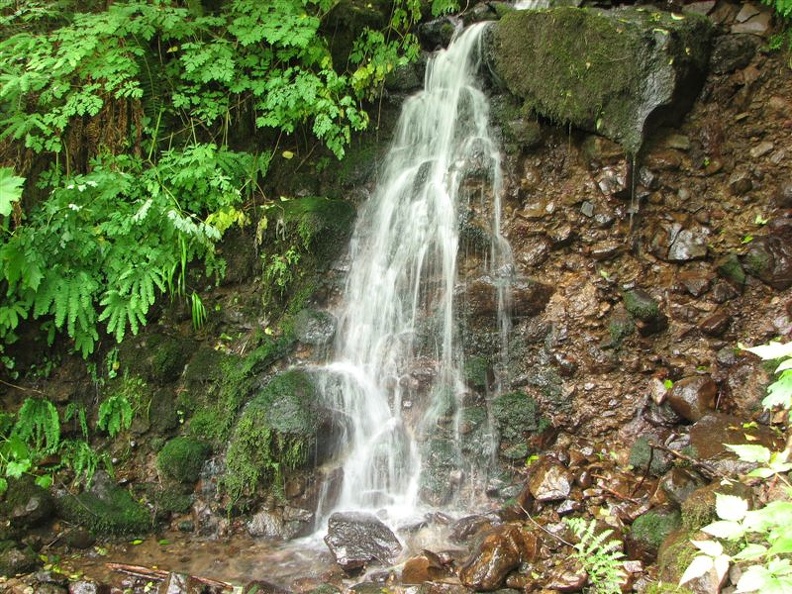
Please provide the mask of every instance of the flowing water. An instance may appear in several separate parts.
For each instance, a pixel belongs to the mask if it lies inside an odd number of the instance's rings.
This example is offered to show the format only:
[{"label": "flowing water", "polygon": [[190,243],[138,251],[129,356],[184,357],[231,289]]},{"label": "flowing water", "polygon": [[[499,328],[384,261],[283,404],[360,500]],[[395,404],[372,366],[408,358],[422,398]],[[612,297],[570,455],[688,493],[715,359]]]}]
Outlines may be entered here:
[{"label": "flowing water", "polygon": [[[465,388],[461,372],[462,358],[455,334],[454,295],[458,282],[457,261],[461,202],[472,199],[465,183],[473,174],[490,185],[483,194],[499,199],[501,186],[500,153],[488,130],[488,102],[479,85],[480,46],[485,24],[477,24],[461,32],[446,50],[436,53],[427,65],[424,90],[405,102],[377,191],[363,208],[351,243],[351,264],[335,346],[335,360],[325,368],[324,391],[330,405],[344,420],[342,485],[334,500],[329,495],[320,503],[317,516],[325,518],[333,510],[386,509],[390,520],[408,517],[420,508],[422,445],[430,441],[440,422],[457,414]],[[490,267],[498,279],[498,301],[506,311],[511,261],[510,247],[500,233],[500,205],[496,202],[490,232],[493,239]],[[507,314],[500,321],[504,353],[509,324]]]}]

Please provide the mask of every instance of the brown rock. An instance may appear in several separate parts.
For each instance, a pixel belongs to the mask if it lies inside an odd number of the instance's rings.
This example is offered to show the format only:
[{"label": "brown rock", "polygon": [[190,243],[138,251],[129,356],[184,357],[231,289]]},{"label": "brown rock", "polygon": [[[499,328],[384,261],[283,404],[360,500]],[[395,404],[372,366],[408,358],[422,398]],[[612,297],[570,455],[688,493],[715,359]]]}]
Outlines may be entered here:
[{"label": "brown rock", "polygon": [[673,410],[687,421],[696,422],[714,408],[718,392],[718,386],[708,374],[683,378],[675,383],[669,393],[667,399],[668,403]]},{"label": "brown rock", "polygon": [[512,523],[495,528],[484,538],[482,542],[459,571],[459,578],[463,585],[478,591],[484,591],[495,590],[502,586],[508,574],[523,562],[529,562],[535,558],[538,547],[538,540],[534,534],[526,531],[520,526]]},{"label": "brown rock", "polygon": [[732,321],[732,317],[726,313],[720,312],[708,317],[699,324],[699,328],[703,333],[713,337],[720,337],[725,333]]},{"label": "brown rock", "polygon": [[528,484],[531,493],[537,501],[551,501],[564,499],[569,496],[573,479],[572,475],[561,463],[550,457],[545,457],[531,466]]},{"label": "brown rock", "polygon": [[448,571],[441,565],[438,565],[435,559],[431,559],[426,555],[420,555],[407,560],[402,571],[401,580],[403,584],[421,584],[428,581],[434,581],[446,576]]}]

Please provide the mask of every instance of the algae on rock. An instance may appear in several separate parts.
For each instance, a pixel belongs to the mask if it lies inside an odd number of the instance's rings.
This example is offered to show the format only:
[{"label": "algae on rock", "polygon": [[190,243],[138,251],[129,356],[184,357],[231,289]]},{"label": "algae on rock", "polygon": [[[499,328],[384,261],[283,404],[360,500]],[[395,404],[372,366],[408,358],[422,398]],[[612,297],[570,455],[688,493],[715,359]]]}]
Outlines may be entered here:
[{"label": "algae on rock", "polygon": [[548,118],[601,134],[621,144],[629,154],[637,154],[647,133],[658,124],[676,120],[688,110],[698,93],[706,71],[710,48],[711,24],[707,18],[694,14],[679,15],[633,7],[607,11],[585,8],[560,7],[544,10],[510,12],[498,22],[489,41],[489,60],[497,79],[512,93],[525,101],[525,106]]}]

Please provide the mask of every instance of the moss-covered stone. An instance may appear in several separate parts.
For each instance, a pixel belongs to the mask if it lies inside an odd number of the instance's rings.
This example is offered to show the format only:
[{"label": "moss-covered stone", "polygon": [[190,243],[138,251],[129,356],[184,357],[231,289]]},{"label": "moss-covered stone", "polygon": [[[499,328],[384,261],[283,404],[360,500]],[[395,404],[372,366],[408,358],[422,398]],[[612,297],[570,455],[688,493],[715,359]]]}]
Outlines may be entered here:
[{"label": "moss-covered stone", "polygon": [[317,391],[309,375],[302,370],[290,370],[275,377],[247,404],[233,430],[226,455],[226,471],[222,480],[223,486],[233,499],[254,493],[258,487],[271,480],[277,489],[282,487],[283,472],[297,468],[304,464],[317,438],[316,434],[320,421]]},{"label": "moss-covered stone", "polygon": [[56,500],[59,513],[65,520],[84,527],[98,535],[142,534],[149,532],[153,527],[151,515],[146,507],[134,499],[130,493],[114,484],[108,479],[103,479],[100,484],[95,484],[92,490],[77,495],[67,494]]},{"label": "moss-covered stone", "polygon": [[193,501],[193,497],[191,494],[182,492],[177,489],[166,489],[156,494],[154,498],[157,510],[166,514],[180,514],[187,513],[191,508]]},{"label": "moss-covered stone", "polygon": [[620,347],[623,341],[635,332],[635,323],[633,319],[623,307],[616,307],[609,320],[608,327],[610,341],[606,346],[614,348]]},{"label": "moss-covered stone", "polygon": [[712,522],[717,520],[716,505],[716,493],[740,497],[752,502],[752,494],[750,488],[738,482],[726,483],[716,482],[696,489],[681,503],[681,516],[682,524],[686,530],[693,532]]},{"label": "moss-covered stone", "polygon": [[35,484],[33,478],[29,476],[24,476],[20,479],[11,479],[8,484],[8,488],[3,499],[0,503],[0,516],[7,519],[9,528],[13,530],[25,530],[40,525],[50,519],[54,509],[54,504],[50,493],[45,489]]},{"label": "moss-covered stone", "polygon": [[680,526],[681,520],[679,511],[666,508],[658,508],[645,513],[637,518],[633,523],[630,530],[630,538],[639,542],[648,550],[656,554],[664,540],[675,530]]},{"label": "moss-covered stone", "polygon": [[716,269],[719,275],[729,281],[734,285],[741,287],[745,284],[747,276],[737,255],[735,254],[729,254],[717,260]]},{"label": "moss-covered stone", "polygon": [[157,467],[162,476],[180,483],[191,484],[198,480],[203,463],[210,452],[210,448],[206,443],[187,437],[178,437],[167,442],[157,456]]},{"label": "moss-covered stone", "polygon": [[464,365],[464,373],[465,379],[470,386],[479,390],[483,390],[488,386],[491,367],[490,361],[486,357],[480,356],[477,356],[466,359]]},{"label": "moss-covered stone", "polygon": [[637,438],[630,449],[628,463],[640,472],[644,472],[648,465],[650,474],[654,476],[659,476],[666,472],[670,467],[671,463],[668,456],[659,450],[653,450],[650,444],[650,439],[644,436]]},{"label": "moss-covered stone", "polygon": [[523,392],[511,392],[500,395],[493,399],[491,408],[493,417],[502,439],[509,441],[521,439],[526,432],[538,432],[545,426],[535,400]]},{"label": "moss-covered stone", "polygon": [[630,8],[607,11],[583,8],[560,7],[545,10],[509,12],[495,25],[490,47],[495,74],[512,93],[525,100],[526,107],[552,119],[602,134],[618,142],[631,154],[637,154],[648,129],[663,121],[678,119],[690,106],[698,93],[707,67],[712,26],[706,18],[688,13],[682,19],[667,12]]}]

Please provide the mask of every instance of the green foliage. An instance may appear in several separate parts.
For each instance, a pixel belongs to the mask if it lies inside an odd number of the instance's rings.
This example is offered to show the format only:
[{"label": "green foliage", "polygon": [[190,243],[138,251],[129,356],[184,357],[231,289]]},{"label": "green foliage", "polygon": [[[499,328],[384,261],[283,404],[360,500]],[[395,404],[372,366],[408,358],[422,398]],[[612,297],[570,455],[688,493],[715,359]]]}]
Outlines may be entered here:
[{"label": "green foliage", "polygon": [[99,406],[98,411],[97,428],[107,432],[111,437],[115,437],[119,432],[129,429],[132,423],[134,412],[133,407],[141,404],[144,399],[146,384],[140,377],[125,374],[120,384]]},{"label": "green foliage", "polygon": [[[71,349],[89,357],[105,332],[119,342],[146,324],[152,304],[162,293],[189,299],[195,327],[200,327],[206,315],[197,292],[188,286],[188,264],[202,261],[207,275],[223,275],[223,264],[213,248],[229,225],[247,223],[243,203],[255,196],[278,144],[241,153],[228,146],[252,146],[246,131],[253,127],[273,130],[272,140],[292,133],[321,142],[340,159],[353,133],[369,125],[361,101],[376,94],[387,71],[418,56],[418,46],[410,30],[420,16],[418,0],[398,0],[384,33],[367,29],[356,44],[351,74],[335,65],[321,27],[333,4],[330,0],[230,0],[211,13],[186,9],[174,1],[129,0],[84,12],[61,12],[45,1],[0,13],[0,159],[12,161],[12,151],[38,153],[36,170],[0,168],[0,216],[6,233],[0,244],[0,280],[6,295],[0,308],[0,345],[10,344],[22,319],[44,319],[50,344],[59,332],[71,338]],[[270,264],[275,286],[286,285],[297,254],[284,249]],[[435,0],[437,12],[450,7],[448,0]],[[38,164],[48,162],[50,167],[40,174]],[[242,139],[233,139],[231,133],[242,130]]]},{"label": "green foliage", "polygon": [[193,483],[198,479],[202,465],[210,451],[207,444],[188,437],[177,437],[167,442],[157,456],[157,467],[163,476],[185,484]]},{"label": "green foliage", "polygon": [[[792,489],[787,474],[792,468],[789,458],[792,448],[792,439],[788,439],[786,448],[781,452],[773,452],[759,444],[727,445],[741,460],[758,465],[747,475],[748,479],[770,479],[781,482],[785,496],[755,510],[749,510],[749,504],[744,498],[716,493],[716,512],[719,519],[703,527],[702,531],[716,540],[692,540],[701,553],[693,559],[680,580],[681,585],[714,569],[719,578],[725,576],[733,562],[741,564],[742,572],[736,586],[736,592],[782,593],[792,591],[792,538],[788,527],[792,524]],[[780,361],[775,370],[778,376],[769,388],[762,405],[768,409],[780,408],[788,412],[792,409],[792,343],[772,342],[766,345],[745,349],[766,360]],[[731,555],[723,546],[722,541],[738,542],[737,552]]]},{"label": "green foliage", "polygon": [[66,520],[83,526],[94,532],[104,534],[134,534],[148,532],[152,526],[151,516],[147,508],[135,500],[129,492],[113,484],[108,484],[101,489],[101,495],[90,492],[84,492],[77,495],[67,494],[58,500],[59,513]]},{"label": "green foliage", "polygon": [[36,483],[47,488],[51,483],[50,473],[41,473],[37,467],[44,458],[57,452],[61,444],[60,433],[60,422],[57,410],[51,402],[45,399],[29,398],[24,401],[15,418],[5,414],[0,421],[0,495],[7,490],[7,478],[19,478],[25,474],[36,474]]},{"label": "green foliage", "polygon": [[25,179],[14,175],[13,169],[6,167],[0,167],[0,216],[6,217],[10,215],[14,204],[20,200],[22,195],[22,189]]},{"label": "green foliage", "polygon": [[606,540],[613,534],[613,530],[607,529],[599,533],[595,533],[596,520],[592,519],[588,522],[581,518],[568,518],[564,520],[579,540],[574,546],[575,552],[573,556],[583,567],[587,573],[594,592],[598,594],[621,594],[621,585],[626,576],[622,566],[623,552],[621,551],[622,543],[617,540]]}]

